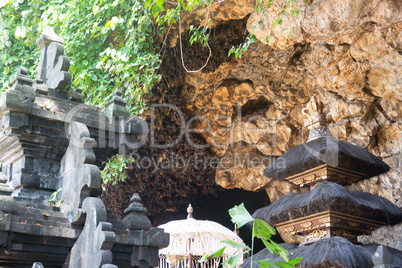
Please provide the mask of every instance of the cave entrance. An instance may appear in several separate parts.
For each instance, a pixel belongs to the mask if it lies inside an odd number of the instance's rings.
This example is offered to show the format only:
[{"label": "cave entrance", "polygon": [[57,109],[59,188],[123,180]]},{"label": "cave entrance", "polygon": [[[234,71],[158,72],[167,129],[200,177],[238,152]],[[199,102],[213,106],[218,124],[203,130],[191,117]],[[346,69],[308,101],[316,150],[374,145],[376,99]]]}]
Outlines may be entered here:
[{"label": "cave entrance", "polygon": [[[256,210],[271,203],[267,194],[264,190],[257,192],[253,192],[240,189],[225,189],[219,193],[216,197],[206,197],[199,200],[199,202],[192,204],[194,211],[193,215],[196,220],[207,220],[214,221],[222,225],[231,230],[234,230],[234,224],[231,222],[228,210],[236,205],[243,203],[251,215]],[[240,238],[243,240],[246,245],[251,246],[251,229],[245,226],[238,230]],[[256,240],[255,239],[255,252],[257,252],[263,248],[263,244]]]}]

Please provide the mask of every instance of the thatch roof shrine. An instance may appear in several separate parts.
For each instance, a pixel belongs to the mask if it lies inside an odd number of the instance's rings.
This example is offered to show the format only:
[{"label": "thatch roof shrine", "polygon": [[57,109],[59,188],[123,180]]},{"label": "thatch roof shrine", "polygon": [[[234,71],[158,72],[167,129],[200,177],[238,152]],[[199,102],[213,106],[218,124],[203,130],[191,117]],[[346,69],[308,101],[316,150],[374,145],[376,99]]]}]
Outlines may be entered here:
[{"label": "thatch roof shrine", "polygon": [[382,174],[389,171],[390,167],[377,157],[371,154],[368,150],[343,141],[338,140],[333,137],[327,125],[328,123],[324,115],[322,104],[313,97],[308,105],[309,109],[305,114],[310,115],[307,120],[306,127],[309,131],[309,138],[307,142],[293,148],[281,156],[271,165],[264,170],[264,175],[268,177],[280,180],[284,179],[298,185],[313,185],[321,181],[326,180],[332,181],[343,184],[349,184],[361,179],[367,178]]},{"label": "thatch roof shrine", "polygon": [[349,184],[361,179],[367,178],[379,175],[389,171],[389,166],[378,158],[370,153],[365,149],[343,141],[338,140],[333,137],[327,135],[323,135],[310,140],[306,143],[293,148],[281,156],[270,166],[263,171],[265,176],[277,179],[284,179],[298,185],[309,185],[321,178],[321,180],[329,179],[344,184]]},{"label": "thatch roof shrine", "polygon": [[[355,191],[349,192],[340,185],[330,182],[322,182],[314,187],[310,192],[304,193],[290,193],[282,197],[271,205],[257,210],[253,215],[254,218],[262,219],[285,232],[289,232],[293,234],[300,233],[310,233],[328,228],[333,235],[342,236],[346,236],[351,240],[356,241],[357,235],[366,234],[384,225],[393,225],[402,221],[402,211],[392,203],[383,197],[367,193]],[[324,237],[331,234],[328,232]]]},{"label": "thatch roof shrine", "polygon": [[[394,225],[402,222],[402,212],[396,205],[384,198],[369,193],[359,192],[349,192],[341,185],[350,184],[359,180],[382,174],[389,170],[389,166],[365,149],[336,139],[331,135],[321,102],[313,96],[303,113],[308,116],[305,125],[311,131],[307,142],[292,149],[277,159],[272,165],[265,169],[264,175],[277,180],[286,180],[300,186],[310,185],[310,192],[304,193],[290,193],[282,197],[272,204],[256,211],[252,217],[262,219],[276,227],[285,241],[300,241],[300,246],[284,244],[290,250],[290,259],[303,256],[303,260],[297,267],[372,267],[377,261],[373,263],[371,258],[377,248],[372,245],[365,247],[357,245],[357,235],[368,234],[380,227],[386,225]],[[377,263],[393,262],[394,267],[402,267],[402,251],[390,248],[379,248],[376,254],[384,257]],[[253,256],[254,260],[270,258],[274,261],[280,261],[279,256],[272,256],[269,252],[263,251]],[[242,267],[249,267],[251,259],[247,259]],[[384,254],[389,251],[390,261]]]},{"label": "thatch roof shrine", "polygon": [[[357,245],[350,242],[346,239],[339,237],[332,238],[327,238],[310,245],[298,246],[294,244],[286,243],[279,244],[289,251],[289,258],[292,259],[297,257],[304,256],[298,267],[302,268],[316,268],[339,267],[357,268],[368,267],[366,268],[374,267],[374,263],[372,257],[375,253],[379,245],[375,244],[361,245]],[[253,260],[272,259],[272,262],[283,261],[278,255],[270,253],[266,248],[253,256]],[[387,254],[390,254],[393,261],[392,265],[396,268],[402,267],[402,252],[392,248],[384,247],[388,251]],[[251,267],[251,259],[249,258],[244,261],[242,268],[247,268]]]}]

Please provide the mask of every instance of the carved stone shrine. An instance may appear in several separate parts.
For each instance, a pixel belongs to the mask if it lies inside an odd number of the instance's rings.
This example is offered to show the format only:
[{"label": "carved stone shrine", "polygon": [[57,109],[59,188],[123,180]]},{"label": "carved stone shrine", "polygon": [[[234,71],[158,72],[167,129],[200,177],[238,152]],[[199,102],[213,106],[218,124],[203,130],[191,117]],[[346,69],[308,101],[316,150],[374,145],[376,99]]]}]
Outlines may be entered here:
[{"label": "carved stone shrine", "polygon": [[[0,161],[2,165],[2,172],[0,178],[0,267],[153,267],[158,265],[158,249],[168,246],[170,236],[161,229],[152,228],[138,194],[134,195],[130,206],[124,219],[108,212],[99,196],[101,192],[100,168],[106,160],[117,153],[127,155],[139,147],[148,130],[147,124],[142,119],[129,117],[128,110],[118,88],[104,112],[101,108],[82,103],[81,91],[67,92],[66,87],[71,81],[69,70],[70,60],[64,55],[63,40],[57,36],[52,27],[45,27],[43,34],[36,40],[41,52],[38,72],[35,80],[31,79],[26,68],[21,66],[11,84],[11,88],[0,96]],[[50,206],[48,198],[61,187],[60,207]]]}]

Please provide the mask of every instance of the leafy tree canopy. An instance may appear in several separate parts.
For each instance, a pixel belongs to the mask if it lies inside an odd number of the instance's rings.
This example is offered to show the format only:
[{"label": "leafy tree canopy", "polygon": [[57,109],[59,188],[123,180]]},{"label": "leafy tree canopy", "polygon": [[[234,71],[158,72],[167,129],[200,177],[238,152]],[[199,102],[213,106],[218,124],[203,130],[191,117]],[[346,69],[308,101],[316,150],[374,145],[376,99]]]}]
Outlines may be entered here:
[{"label": "leafy tree canopy", "polygon": [[160,64],[160,58],[153,40],[157,36],[157,30],[153,25],[151,9],[146,9],[143,1],[118,0],[114,1],[92,0],[87,1],[73,0],[46,1],[38,0],[29,1],[25,0],[0,0],[0,58],[2,62],[0,66],[0,88],[5,89],[9,88],[9,83],[19,66],[23,65],[29,69],[31,76],[35,76],[40,52],[35,43],[45,25],[53,26],[58,34],[65,40],[65,54],[70,57],[71,63],[70,71],[74,77],[70,89],[82,88],[87,100],[93,104],[102,106],[112,97],[112,93],[116,87],[122,87],[124,97],[129,103],[131,113],[141,113],[145,106],[143,97],[160,77],[156,72]]}]

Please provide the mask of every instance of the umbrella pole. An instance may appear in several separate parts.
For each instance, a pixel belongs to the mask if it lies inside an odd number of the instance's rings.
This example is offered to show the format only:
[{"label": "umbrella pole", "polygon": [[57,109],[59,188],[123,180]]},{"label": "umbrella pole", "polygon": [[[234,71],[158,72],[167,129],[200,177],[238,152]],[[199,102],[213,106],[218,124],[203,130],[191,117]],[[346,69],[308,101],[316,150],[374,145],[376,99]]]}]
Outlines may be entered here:
[{"label": "umbrella pole", "polygon": [[192,268],[192,261],[191,246],[191,238],[189,238],[189,268]]}]

